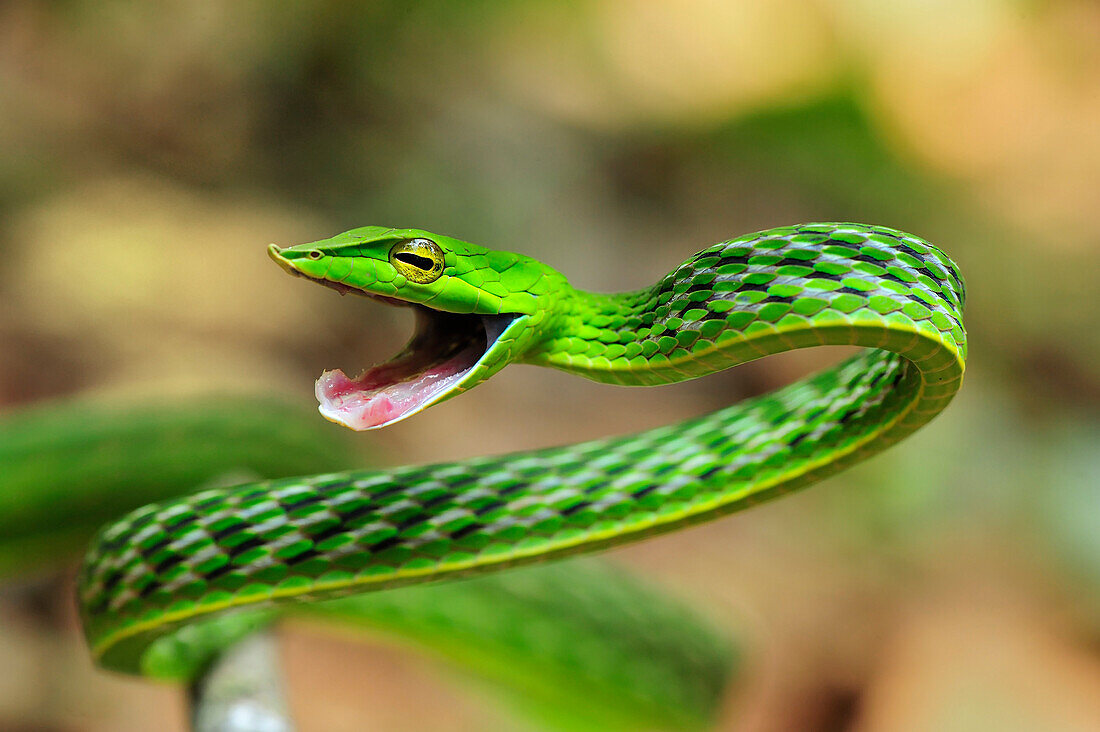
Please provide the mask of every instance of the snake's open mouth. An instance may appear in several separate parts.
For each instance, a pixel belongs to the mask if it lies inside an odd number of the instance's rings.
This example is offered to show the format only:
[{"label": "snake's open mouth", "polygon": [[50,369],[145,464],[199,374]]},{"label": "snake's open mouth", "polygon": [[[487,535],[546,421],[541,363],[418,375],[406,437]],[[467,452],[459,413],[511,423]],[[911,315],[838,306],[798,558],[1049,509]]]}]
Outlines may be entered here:
[{"label": "snake's open mouth", "polygon": [[340,370],[325,371],[317,381],[315,391],[321,414],[329,420],[356,430],[366,430],[382,427],[404,419],[443,399],[466,381],[486,358],[506,331],[523,316],[517,313],[491,314],[473,314],[453,313],[398,298],[385,296],[304,272],[274,244],[268,250],[271,257],[288,273],[318,283],[342,294],[357,294],[386,304],[412,308],[415,314],[415,327],[413,336],[401,352],[387,361],[369,368],[353,379]]},{"label": "snake's open mouth", "polygon": [[367,295],[388,303],[413,307],[416,319],[414,335],[402,351],[391,359],[368,369],[355,378],[350,378],[341,370],[325,371],[316,382],[316,393],[322,416],[355,430],[366,430],[386,426],[418,412],[437,401],[460,384],[476,367],[489,349],[517,316],[509,314],[501,315],[453,314],[398,300]]}]

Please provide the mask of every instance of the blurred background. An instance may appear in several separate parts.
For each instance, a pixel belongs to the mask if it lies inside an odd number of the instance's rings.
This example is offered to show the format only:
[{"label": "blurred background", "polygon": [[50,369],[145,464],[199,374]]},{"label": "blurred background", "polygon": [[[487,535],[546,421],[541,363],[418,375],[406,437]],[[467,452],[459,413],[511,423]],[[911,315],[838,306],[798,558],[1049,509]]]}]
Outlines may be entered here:
[{"label": "blurred background", "polygon": [[[894,450],[806,492],[709,524],[611,553],[704,610],[742,640],[745,662],[727,693],[722,730],[1091,730],[1100,727],[1100,333],[1100,6],[1087,0],[680,0],[579,0],[183,2],[10,0],[0,5],[0,403],[4,411],[73,396],[120,400],[219,393],[276,394],[309,408],[313,380],[324,368],[358,369],[394,354],[412,329],[408,314],[292,281],[266,259],[265,246],[310,242],[361,225],[413,226],[538,257],[582,287],[608,291],[647,285],[706,244],[792,222],[847,220],[887,225],[923,236],[952,254],[968,280],[971,356],[965,389],[944,415]],[[563,443],[667,423],[773,388],[838,357],[810,349],[687,384],[643,390],[611,387],[529,367],[509,369],[475,391],[390,429],[356,437],[376,465],[419,462]],[[73,618],[70,581],[21,579],[0,592],[0,729],[111,730],[184,729],[181,691],[93,671]],[[489,703],[415,654],[292,626],[281,634],[291,699],[301,730],[510,728]]]}]

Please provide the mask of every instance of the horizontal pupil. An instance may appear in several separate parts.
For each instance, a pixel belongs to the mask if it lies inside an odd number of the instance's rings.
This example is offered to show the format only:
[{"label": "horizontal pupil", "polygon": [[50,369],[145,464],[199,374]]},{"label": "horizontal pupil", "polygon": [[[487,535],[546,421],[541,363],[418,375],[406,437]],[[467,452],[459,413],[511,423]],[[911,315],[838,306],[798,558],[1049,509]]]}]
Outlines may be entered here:
[{"label": "horizontal pupil", "polygon": [[426,271],[432,269],[434,264],[431,259],[408,252],[401,252],[394,255],[396,259],[405,263]]}]

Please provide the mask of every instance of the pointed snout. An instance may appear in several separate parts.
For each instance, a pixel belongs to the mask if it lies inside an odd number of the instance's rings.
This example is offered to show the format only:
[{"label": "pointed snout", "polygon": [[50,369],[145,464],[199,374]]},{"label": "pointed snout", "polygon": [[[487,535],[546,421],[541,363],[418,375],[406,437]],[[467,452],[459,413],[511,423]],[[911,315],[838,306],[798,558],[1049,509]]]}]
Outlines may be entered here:
[{"label": "pointed snout", "polygon": [[311,245],[304,245],[281,248],[274,244],[270,244],[267,251],[270,257],[286,271],[292,274],[300,274],[316,278],[324,275],[324,266],[320,263],[324,258],[323,251],[315,248]]},{"label": "pointed snout", "polygon": [[292,261],[283,255],[284,250],[272,242],[267,250],[269,256],[273,260],[283,269],[290,274],[298,274],[298,270],[294,265]]}]

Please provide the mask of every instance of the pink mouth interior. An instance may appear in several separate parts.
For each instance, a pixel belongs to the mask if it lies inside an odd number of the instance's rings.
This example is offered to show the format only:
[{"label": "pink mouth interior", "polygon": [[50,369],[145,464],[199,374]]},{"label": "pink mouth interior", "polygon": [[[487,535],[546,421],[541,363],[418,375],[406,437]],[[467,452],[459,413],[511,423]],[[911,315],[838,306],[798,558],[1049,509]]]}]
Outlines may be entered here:
[{"label": "pink mouth interior", "polygon": [[419,372],[404,372],[395,361],[368,370],[355,379],[349,378],[341,369],[325,371],[316,382],[316,394],[321,414],[330,420],[356,430],[373,429],[400,420],[422,409],[457,384],[476,362],[481,352],[471,346],[456,356]]},{"label": "pink mouth interior", "polygon": [[416,332],[404,350],[393,359],[369,369],[352,380],[341,370],[325,371],[316,382],[316,393],[321,414],[330,420],[356,430],[367,430],[388,425],[412,415],[438,400],[462,381],[485,353],[490,337],[481,318],[443,313],[418,307]]}]

